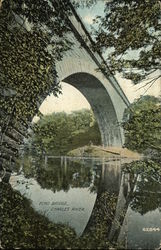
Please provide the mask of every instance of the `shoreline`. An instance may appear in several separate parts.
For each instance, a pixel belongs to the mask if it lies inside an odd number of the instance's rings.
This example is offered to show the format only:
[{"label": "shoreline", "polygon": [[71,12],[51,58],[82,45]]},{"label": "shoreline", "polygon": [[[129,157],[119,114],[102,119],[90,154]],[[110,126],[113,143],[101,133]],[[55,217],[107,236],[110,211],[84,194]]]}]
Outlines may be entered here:
[{"label": "shoreline", "polygon": [[102,157],[108,158],[112,158],[110,157],[117,158],[125,158],[129,159],[133,158],[137,160],[139,160],[143,158],[143,155],[133,151],[126,149],[128,148],[111,147],[107,147],[92,145],[85,145],[87,146],[77,148],[68,152],[67,155],[67,156],[83,157],[97,157],[104,158]]}]

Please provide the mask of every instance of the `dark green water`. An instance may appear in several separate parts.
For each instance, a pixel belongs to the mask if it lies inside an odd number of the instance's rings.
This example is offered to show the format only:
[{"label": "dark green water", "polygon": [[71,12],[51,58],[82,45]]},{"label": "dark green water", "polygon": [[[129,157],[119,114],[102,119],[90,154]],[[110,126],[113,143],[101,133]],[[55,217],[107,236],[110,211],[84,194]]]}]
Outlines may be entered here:
[{"label": "dark green water", "polygon": [[[97,160],[93,159],[89,160],[82,159],[77,161],[70,159],[63,161],[60,159],[49,159],[45,166],[43,162],[35,161],[30,169],[24,166],[20,175],[15,174],[11,177],[10,182],[13,188],[20,191],[26,197],[32,201],[32,206],[35,210],[44,215],[51,221],[55,223],[60,223],[68,225],[74,229],[78,237],[87,233],[94,220],[93,211],[98,204],[102,193],[107,192],[110,196],[114,195],[117,199],[115,206],[115,212],[112,218],[112,223],[108,223],[106,235],[108,241],[128,249],[159,249],[161,242],[161,183],[160,172],[155,170],[145,173],[130,173],[121,171],[124,160],[111,160],[107,162],[102,159]],[[110,217],[110,209],[108,201],[105,199],[106,206],[103,212],[107,215],[107,209]],[[104,225],[104,215],[99,221]]]}]

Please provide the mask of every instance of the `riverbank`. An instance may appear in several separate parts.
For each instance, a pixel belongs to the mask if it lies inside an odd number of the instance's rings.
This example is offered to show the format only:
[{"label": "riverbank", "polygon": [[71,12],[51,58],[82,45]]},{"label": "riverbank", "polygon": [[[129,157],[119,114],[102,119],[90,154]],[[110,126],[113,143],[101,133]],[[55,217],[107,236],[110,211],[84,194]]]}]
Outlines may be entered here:
[{"label": "riverbank", "polygon": [[72,156],[79,156],[86,157],[84,156],[95,157],[103,157],[108,158],[115,157],[113,158],[118,157],[125,158],[133,158],[137,160],[141,159],[142,157],[142,155],[136,152],[131,151],[126,148],[116,147],[105,147],[93,145],[88,145],[86,146],[77,148],[73,150],[69,151],[67,155]]}]

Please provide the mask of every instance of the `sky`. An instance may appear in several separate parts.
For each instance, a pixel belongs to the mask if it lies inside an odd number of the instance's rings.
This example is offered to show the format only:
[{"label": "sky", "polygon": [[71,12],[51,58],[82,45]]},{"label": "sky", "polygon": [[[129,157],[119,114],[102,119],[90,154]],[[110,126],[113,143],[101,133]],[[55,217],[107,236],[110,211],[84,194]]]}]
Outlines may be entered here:
[{"label": "sky", "polygon": [[[48,96],[44,101],[40,107],[40,111],[44,114],[49,114],[55,112],[59,112],[64,111],[68,113],[69,113],[74,110],[79,110],[83,108],[90,108],[89,104],[83,95],[76,89],[70,85],[62,82],[61,84],[62,88],[62,94],[57,97],[55,97],[52,95]],[[147,94],[157,96],[161,95],[161,82],[159,81],[149,88],[149,86],[143,87],[144,84],[145,86],[145,82],[142,83],[138,85],[134,86],[130,80],[128,80],[121,78],[121,76],[117,74],[116,77],[119,83],[130,102],[132,102],[141,95]],[[92,7],[93,8],[87,9],[89,8],[78,9],[77,11],[84,24],[89,32],[91,31],[91,26],[93,23],[93,18],[97,15],[103,16],[104,5],[104,1],[102,0],[98,0],[97,4]],[[35,122],[38,118],[34,118]]]},{"label": "sky", "polygon": [[90,109],[90,106],[88,102],[84,96],[75,88],[69,84],[62,82],[61,81],[62,90],[62,94],[61,95],[60,93],[58,97],[54,97],[53,95],[47,97],[44,101],[40,108],[40,110],[44,115],[47,111],[49,113],[56,112],[60,112],[64,111],[68,113],[69,113],[73,110],[73,106],[74,106],[74,110],[80,110],[81,108],[85,108]]}]

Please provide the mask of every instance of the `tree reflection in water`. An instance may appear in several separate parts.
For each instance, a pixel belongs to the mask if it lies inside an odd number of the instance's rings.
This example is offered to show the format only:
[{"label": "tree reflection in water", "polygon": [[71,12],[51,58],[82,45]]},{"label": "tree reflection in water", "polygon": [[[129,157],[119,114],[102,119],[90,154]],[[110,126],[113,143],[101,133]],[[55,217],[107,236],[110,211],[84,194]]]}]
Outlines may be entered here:
[{"label": "tree reflection in water", "polygon": [[[126,164],[122,168],[122,175],[120,188],[118,198],[116,197],[116,193],[109,192],[107,196],[103,194],[106,191],[106,195],[109,190],[103,190],[101,182],[101,164],[95,168],[91,163],[88,163],[69,161],[67,165],[61,165],[60,160],[49,161],[47,166],[45,169],[43,161],[35,161],[35,167],[33,168],[24,166],[24,173],[29,176],[33,175],[34,177],[43,189],[51,189],[54,193],[62,190],[66,192],[71,188],[83,188],[87,187],[91,192],[98,193],[97,200],[90,220],[86,228],[83,240],[87,238],[91,232],[95,232],[97,236],[100,235],[101,242],[111,242],[114,246],[118,242],[120,231],[123,226],[125,218],[128,214],[128,209],[130,208],[135,212],[137,212],[143,216],[148,212],[158,209],[161,211],[161,169],[159,163],[152,161],[136,161]],[[108,181],[103,178],[103,185],[105,189],[109,187],[109,176]],[[114,194],[114,200],[111,205],[111,198]],[[131,220],[129,216],[127,220]],[[96,244],[96,240],[95,243],[93,241],[92,244]],[[113,172],[111,170],[111,177]]]},{"label": "tree reflection in water", "polygon": [[141,176],[139,181],[137,183],[137,190],[133,193],[131,198],[132,200],[130,204],[130,206],[134,211],[138,212],[142,215],[146,214],[147,212],[152,211],[158,208],[159,209],[161,209],[161,183],[157,182],[158,181],[152,178],[154,177],[148,176],[145,178],[146,177]]},{"label": "tree reflection in water", "polygon": [[[46,169],[44,166],[44,161],[40,160],[35,160],[35,164],[34,168],[30,165],[24,166],[23,170],[26,176],[34,177],[41,186],[43,188],[49,189],[55,192],[62,190],[66,192],[71,188],[83,188],[88,187],[91,192],[97,192],[100,187],[101,163],[99,169],[98,167],[94,169],[90,163],[82,163],[82,161],[68,161],[67,166],[60,164],[60,159],[49,160]],[[153,211],[157,208],[161,208],[161,169],[158,163],[151,161],[135,161],[130,163],[122,165],[123,173],[130,175],[128,181],[123,182],[123,192],[126,199],[126,209],[129,205],[133,210],[143,215],[149,211]],[[132,192],[128,193],[127,188],[129,184],[131,191]],[[103,180],[103,185],[107,185],[106,184]],[[137,186],[137,188],[133,187]]]},{"label": "tree reflection in water", "polygon": [[124,166],[124,170],[125,172],[129,172],[132,177],[133,175],[133,179],[137,177],[136,187],[131,194],[130,201],[130,206],[135,212],[139,212],[142,215],[146,214],[147,212],[152,211],[156,209],[161,209],[161,168],[159,164],[159,163],[153,161],[147,160],[148,161],[133,162],[129,164]]},{"label": "tree reflection in water", "polygon": [[[128,235],[132,235],[136,239],[142,236],[140,232],[138,236],[138,231],[134,230],[135,225],[135,221],[134,217],[139,213],[141,217],[140,218],[140,222],[138,222],[137,229],[139,226],[142,231],[142,223],[147,223],[147,217],[143,217],[147,213],[153,211],[153,217],[158,216],[158,211],[161,211],[161,169],[159,163],[149,160],[144,161],[134,161],[130,163],[122,165],[122,177],[115,215],[108,238],[111,242],[118,242],[119,244],[123,242],[126,245],[130,239]],[[158,244],[158,238],[156,238],[155,243],[152,240],[150,244]],[[127,236],[125,233],[127,229]],[[129,212],[133,210],[133,213]],[[159,224],[155,226],[158,227]]]},{"label": "tree reflection in water", "polygon": [[81,161],[68,161],[67,165],[61,165],[60,163],[60,159],[53,159],[48,161],[48,163],[46,167],[44,165],[44,161],[40,160],[35,160],[35,164],[33,169],[33,167],[31,167],[31,163],[26,165],[24,164],[23,170],[25,177],[34,177],[43,189],[49,189],[53,191],[54,193],[62,190],[66,192],[68,192],[70,188],[89,188],[90,191],[96,193],[97,191],[100,180],[101,169],[100,167],[100,171],[98,168],[93,169],[92,165]]}]

